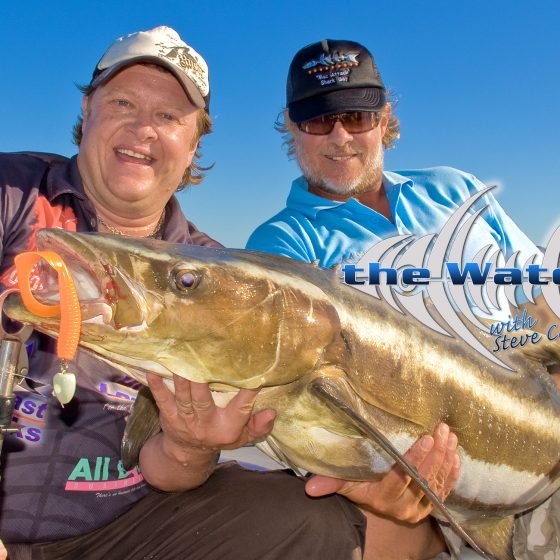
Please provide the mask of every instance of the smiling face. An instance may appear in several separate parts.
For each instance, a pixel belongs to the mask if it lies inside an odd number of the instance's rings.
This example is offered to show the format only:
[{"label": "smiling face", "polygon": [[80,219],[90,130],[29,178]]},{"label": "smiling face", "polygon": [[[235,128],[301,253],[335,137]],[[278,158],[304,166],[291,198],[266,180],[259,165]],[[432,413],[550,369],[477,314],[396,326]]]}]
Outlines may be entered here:
[{"label": "smiling face", "polygon": [[289,122],[289,127],[294,139],[295,154],[299,165],[310,186],[311,191],[332,198],[344,199],[381,188],[384,157],[382,140],[388,124],[391,109],[387,108],[382,117],[378,126],[366,132],[352,134],[347,132],[340,121],[336,122],[332,131],[325,135],[312,135],[299,130],[295,124]]},{"label": "smiling face", "polygon": [[83,136],[78,157],[78,166],[86,192],[97,208],[107,208],[125,217],[152,214],[156,207],[160,211],[175,191],[187,167],[191,164],[197,142],[197,116],[199,110],[190,101],[180,84],[171,74],[156,66],[133,65],[120,72],[83,101]]}]

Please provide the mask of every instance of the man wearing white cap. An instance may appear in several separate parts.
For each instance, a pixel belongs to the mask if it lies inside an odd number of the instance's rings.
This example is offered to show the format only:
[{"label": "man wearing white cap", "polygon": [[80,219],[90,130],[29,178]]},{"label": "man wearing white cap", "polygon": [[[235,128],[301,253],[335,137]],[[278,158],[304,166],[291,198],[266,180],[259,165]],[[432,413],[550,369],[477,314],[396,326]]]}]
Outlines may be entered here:
[{"label": "man wearing white cap", "polygon": [[[162,431],[148,440],[140,452],[139,466],[125,471],[119,456],[126,417],[139,387],[134,381],[91,356],[79,352],[75,362],[77,383],[76,397],[62,409],[52,395],[52,379],[58,368],[54,340],[35,333],[28,343],[29,372],[25,385],[17,388],[13,416],[21,429],[5,439],[3,449],[0,537],[6,545],[10,559],[220,559],[277,559],[352,558],[362,549],[364,526],[362,515],[340,495],[317,500],[306,497],[301,480],[285,473],[253,473],[232,464],[217,466],[219,449],[241,447],[267,434],[276,414],[269,409],[252,415],[255,392],[243,389],[226,408],[215,408],[207,385],[176,379],[173,395],[155,375],[148,381],[160,409]],[[35,232],[42,227],[58,227],[73,231],[98,231],[130,236],[159,238],[172,242],[216,246],[220,245],[184,218],[173,192],[202,179],[197,161],[200,138],[210,131],[208,69],[204,59],[170,28],[162,27],[132,34],[115,41],[97,64],[90,84],[84,88],[83,114],[73,132],[80,151],[74,158],[35,153],[0,154],[0,281],[2,289],[17,286],[13,265],[14,255],[34,249]]]}]

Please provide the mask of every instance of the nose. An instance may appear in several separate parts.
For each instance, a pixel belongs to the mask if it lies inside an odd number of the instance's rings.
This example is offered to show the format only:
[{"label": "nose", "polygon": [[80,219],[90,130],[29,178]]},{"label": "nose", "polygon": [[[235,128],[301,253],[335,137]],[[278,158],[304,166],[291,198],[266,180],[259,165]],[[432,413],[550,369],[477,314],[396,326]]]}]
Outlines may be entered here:
[{"label": "nose", "polygon": [[329,140],[335,144],[340,146],[344,145],[349,142],[353,140],[353,134],[348,133],[340,121],[336,121],[332,130],[329,135]]},{"label": "nose", "polygon": [[151,116],[147,111],[138,111],[134,116],[130,124],[130,126],[139,141],[147,142],[157,139],[157,133],[155,125]]}]

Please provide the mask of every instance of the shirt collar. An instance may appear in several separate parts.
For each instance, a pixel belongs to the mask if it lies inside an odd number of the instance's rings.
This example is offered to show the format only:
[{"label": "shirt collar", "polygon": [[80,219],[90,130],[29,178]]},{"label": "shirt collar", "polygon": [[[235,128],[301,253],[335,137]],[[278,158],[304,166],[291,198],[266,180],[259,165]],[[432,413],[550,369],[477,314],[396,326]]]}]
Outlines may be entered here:
[{"label": "shirt collar", "polygon": [[87,199],[77,165],[77,156],[73,156],[70,160],[62,160],[53,162],[47,177],[47,196],[50,202],[53,202],[57,197],[68,193],[78,197],[83,200]]},{"label": "shirt collar", "polygon": [[[291,189],[287,199],[287,207],[298,211],[309,217],[310,219],[314,219],[320,211],[329,210],[340,207],[345,206],[363,209],[368,207],[366,207],[355,199],[352,198],[345,201],[337,201],[324,198],[309,192],[307,180],[302,175],[293,181]],[[383,171],[383,182],[393,215],[396,216],[396,208],[401,190],[404,185],[414,186],[412,180],[395,172],[387,171]]]}]

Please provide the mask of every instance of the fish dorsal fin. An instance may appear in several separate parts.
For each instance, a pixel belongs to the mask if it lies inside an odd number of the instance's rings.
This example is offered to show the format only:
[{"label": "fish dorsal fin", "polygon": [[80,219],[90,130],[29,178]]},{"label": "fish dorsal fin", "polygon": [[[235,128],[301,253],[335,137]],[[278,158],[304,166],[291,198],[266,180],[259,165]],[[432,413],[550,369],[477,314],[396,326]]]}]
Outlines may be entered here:
[{"label": "fish dorsal fin", "polygon": [[462,523],[463,528],[480,544],[482,548],[492,555],[498,560],[514,560],[512,540],[513,542],[513,531],[514,517],[511,516],[503,518],[490,518],[466,521]]}]

